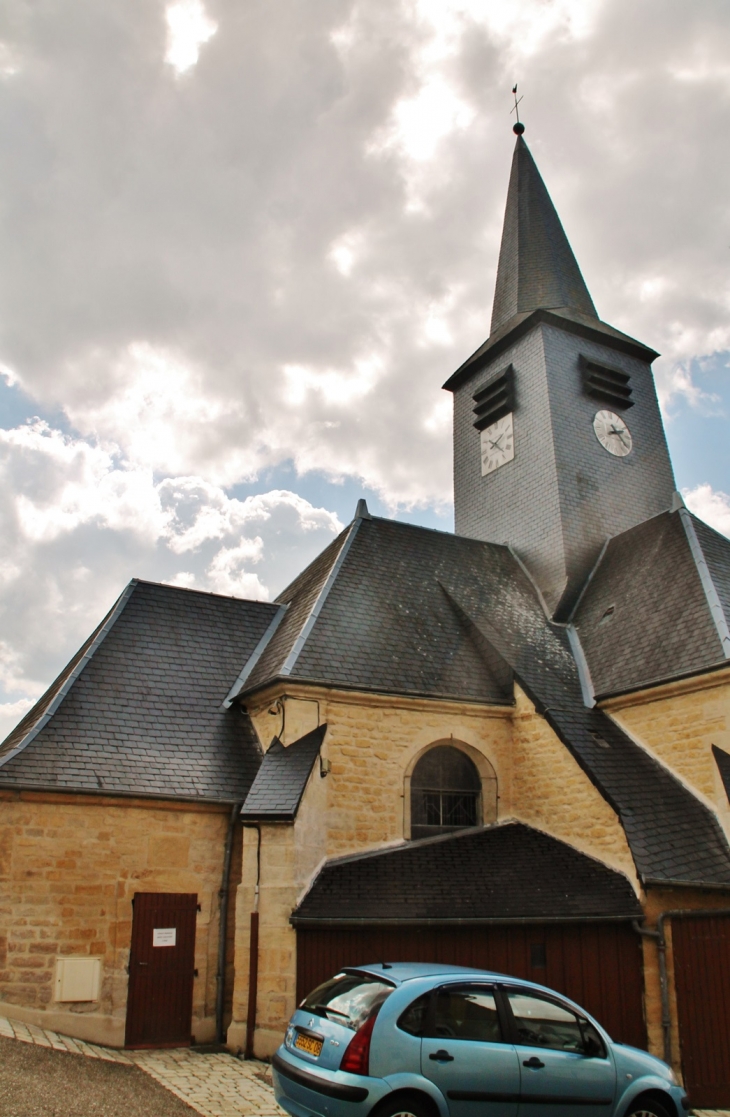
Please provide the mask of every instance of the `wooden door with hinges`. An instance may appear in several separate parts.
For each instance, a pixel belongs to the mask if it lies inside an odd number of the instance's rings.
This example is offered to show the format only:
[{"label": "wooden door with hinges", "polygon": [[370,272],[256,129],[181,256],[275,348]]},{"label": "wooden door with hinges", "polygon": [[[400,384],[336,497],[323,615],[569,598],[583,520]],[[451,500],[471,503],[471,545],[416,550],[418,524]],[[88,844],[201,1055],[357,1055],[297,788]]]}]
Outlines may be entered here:
[{"label": "wooden door with hinges", "polygon": [[730,915],[672,918],[671,932],[683,1078],[692,1106],[703,1109],[730,1109]]},{"label": "wooden door with hinges", "polygon": [[125,1043],[127,1047],[169,1047],[188,1046],[191,1041],[191,1030],[195,952],[196,918],[198,909],[197,894],[136,893],[133,900],[133,918],[130,956]]}]

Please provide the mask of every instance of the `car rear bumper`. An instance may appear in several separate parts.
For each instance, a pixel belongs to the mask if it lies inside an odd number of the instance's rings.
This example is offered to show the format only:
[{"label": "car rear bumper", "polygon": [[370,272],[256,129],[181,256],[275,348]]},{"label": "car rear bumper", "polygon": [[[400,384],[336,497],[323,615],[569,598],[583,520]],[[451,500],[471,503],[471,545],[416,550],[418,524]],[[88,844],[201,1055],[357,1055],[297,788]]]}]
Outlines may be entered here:
[{"label": "car rear bumper", "polygon": [[334,1071],[324,1072],[296,1063],[285,1049],[280,1048],[271,1060],[276,1100],[283,1108],[296,1117],[305,1117],[310,1114],[318,1114],[324,1117],[353,1116],[367,1112],[382,1098],[392,1091],[382,1079],[366,1078]]}]

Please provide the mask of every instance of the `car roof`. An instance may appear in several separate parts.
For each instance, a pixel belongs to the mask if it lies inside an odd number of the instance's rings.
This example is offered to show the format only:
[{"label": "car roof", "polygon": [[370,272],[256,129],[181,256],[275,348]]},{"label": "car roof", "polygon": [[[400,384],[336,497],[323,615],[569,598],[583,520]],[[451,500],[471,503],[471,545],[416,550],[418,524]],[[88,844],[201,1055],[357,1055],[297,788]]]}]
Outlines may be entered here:
[{"label": "car roof", "polygon": [[380,963],[344,967],[346,972],[366,972],[397,985],[419,978],[437,977],[457,980],[461,978],[507,982],[526,990],[533,990],[558,998],[587,1015],[586,1010],[566,995],[548,986],[542,985],[526,979],[496,971],[454,965],[427,963]]},{"label": "car roof", "polygon": [[435,976],[472,977],[515,980],[502,973],[473,968],[447,964],[429,963],[396,963],[379,962],[370,964],[346,967],[347,971],[365,972],[385,979],[399,985],[407,981],[415,979]]}]

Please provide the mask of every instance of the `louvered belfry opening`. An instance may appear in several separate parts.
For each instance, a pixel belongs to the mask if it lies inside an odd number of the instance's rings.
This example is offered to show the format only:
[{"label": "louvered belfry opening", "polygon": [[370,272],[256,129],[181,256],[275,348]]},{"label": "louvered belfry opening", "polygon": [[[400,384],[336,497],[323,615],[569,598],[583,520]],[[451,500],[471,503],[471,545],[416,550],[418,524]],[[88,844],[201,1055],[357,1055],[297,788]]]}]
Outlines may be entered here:
[{"label": "louvered belfry opening", "polygon": [[451,745],[442,745],[429,750],[417,763],[411,778],[411,839],[430,837],[481,824],[481,781],[476,767],[465,753]]},{"label": "louvered belfry opening", "polygon": [[632,391],[630,384],[630,376],[622,370],[581,355],[580,360],[584,391],[591,397],[621,410],[627,409],[633,406]]},{"label": "louvered belfry opening", "polygon": [[478,430],[486,429],[500,418],[515,410],[514,367],[510,364],[476,392],[473,397],[476,406],[473,409],[476,419],[473,425]]}]

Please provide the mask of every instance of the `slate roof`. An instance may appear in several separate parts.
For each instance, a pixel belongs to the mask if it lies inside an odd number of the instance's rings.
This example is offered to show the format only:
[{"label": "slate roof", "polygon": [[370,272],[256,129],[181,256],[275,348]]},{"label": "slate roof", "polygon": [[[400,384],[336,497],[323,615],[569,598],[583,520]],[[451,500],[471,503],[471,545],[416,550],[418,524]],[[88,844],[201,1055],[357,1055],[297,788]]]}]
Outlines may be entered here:
[{"label": "slate roof", "polygon": [[[533,583],[509,548],[370,516],[365,510],[272,605],[134,581],[76,659],[6,742],[0,755],[0,787],[33,787],[244,802],[261,764],[260,748],[240,701],[224,706],[228,691],[255,660],[241,697],[282,678],[334,687],[496,704],[512,703],[512,678],[517,679],[584,771],[620,817],[641,881],[730,887],[730,850],[715,815],[684,785],[622,731],[603,710],[588,707],[568,627],[549,621]],[[681,542],[689,513],[682,511],[655,519],[610,544],[582,603],[578,624],[590,665],[599,679],[613,671],[638,681],[649,653],[622,639],[604,655],[599,622],[601,594],[619,585],[636,615],[636,641],[652,620],[652,610],[665,610],[656,643],[677,619],[671,602],[686,610],[687,665],[700,669],[720,663],[722,645],[708,595],[709,569],[721,576],[729,547],[701,530],[688,550]],[[313,739],[295,752],[272,750],[247,808],[250,816],[293,818],[316,752]],[[657,670],[676,670],[676,659],[663,661],[658,647]],[[665,607],[661,600],[674,580],[681,586]]]},{"label": "slate roof", "polygon": [[683,510],[663,513],[611,539],[578,606],[574,619],[588,663],[595,691],[599,697],[645,686],[726,663],[726,654],[682,517],[690,519],[720,593],[726,592],[727,614],[730,618],[730,542]]},{"label": "slate roof", "polygon": [[492,314],[491,334],[517,315],[541,308],[569,307],[593,318],[598,319],[594,305],[555,208],[524,139],[519,135],[515,145],[508,190]]},{"label": "slate roof", "polygon": [[141,795],[242,803],[261,763],[261,752],[252,724],[239,707],[223,710],[220,703],[276,611],[275,606],[134,580],[101,627],[80,652],[2,746],[0,754],[0,786]]},{"label": "slate roof", "polygon": [[289,821],[294,819],[312,769],[318,757],[327,728],[325,724],[285,747],[278,738],[274,739],[265,755],[242,808],[241,816],[244,820]]},{"label": "slate roof", "polygon": [[[714,814],[667,770],[625,734],[603,711],[586,707],[580,678],[566,627],[549,622],[532,583],[507,547],[368,516],[355,520],[327,553],[326,570],[319,559],[280,599],[289,601],[288,616],[297,611],[307,636],[292,625],[273,656],[263,653],[244,693],[275,680],[286,660],[290,678],[324,685],[503,704],[511,701],[511,679],[515,675],[580,765],[621,819],[641,880],[703,884],[730,886],[730,850]],[[309,612],[299,602],[306,595]],[[279,638],[286,620],[275,631]]]},{"label": "slate roof", "polygon": [[392,849],[326,862],[291,918],[291,923],[301,926],[329,923],[437,922],[442,923],[547,918],[580,919],[641,917],[641,907],[628,878],[564,843],[521,823],[515,822],[413,842]]},{"label": "slate roof", "polygon": [[[276,601],[288,603],[288,610],[245,685],[244,695],[280,677],[319,682],[325,685],[393,693],[457,698],[461,700],[502,704],[512,702],[511,687],[495,677],[471,635],[449,605],[437,580],[455,564],[484,569],[484,543],[390,521],[368,517],[355,520]],[[317,613],[310,627],[313,608]]]}]

